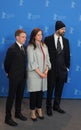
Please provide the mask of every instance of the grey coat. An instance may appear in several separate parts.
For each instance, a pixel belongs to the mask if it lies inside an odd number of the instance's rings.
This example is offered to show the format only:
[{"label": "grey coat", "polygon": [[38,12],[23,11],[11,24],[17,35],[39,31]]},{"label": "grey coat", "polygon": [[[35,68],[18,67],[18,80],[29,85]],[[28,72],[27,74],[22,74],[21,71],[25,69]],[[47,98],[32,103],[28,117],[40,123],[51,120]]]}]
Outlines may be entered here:
[{"label": "grey coat", "polygon": [[35,71],[36,68],[39,68],[40,71],[43,72],[45,71],[47,64],[49,69],[51,68],[50,58],[49,60],[49,58],[48,49],[46,45],[45,44],[42,46],[45,56],[45,61],[43,61],[43,55],[41,50],[40,45],[37,45],[36,49],[34,49],[33,45],[29,45],[27,49],[28,62],[27,73],[27,87],[29,92],[40,91],[40,90],[44,91],[47,90],[47,78],[41,78]]}]

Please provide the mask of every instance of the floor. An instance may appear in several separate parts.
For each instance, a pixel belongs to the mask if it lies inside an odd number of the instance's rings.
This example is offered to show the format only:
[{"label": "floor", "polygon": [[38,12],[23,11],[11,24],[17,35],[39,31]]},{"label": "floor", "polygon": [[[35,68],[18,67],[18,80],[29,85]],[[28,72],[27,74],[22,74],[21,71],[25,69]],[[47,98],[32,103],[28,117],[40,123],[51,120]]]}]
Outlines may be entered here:
[{"label": "floor", "polygon": [[29,119],[26,121],[21,121],[17,119],[14,118],[14,108],[13,106],[12,112],[13,118],[18,124],[18,126],[14,127],[8,125],[4,123],[5,112],[5,108],[6,98],[0,98],[0,130],[14,130],[15,127],[15,130],[81,130],[81,100],[73,100],[69,99],[69,100],[62,99],[61,103],[61,107],[67,112],[65,114],[61,114],[57,112],[53,111],[53,116],[51,117],[47,116],[46,113],[46,108],[45,110],[46,105],[45,102],[46,102],[44,98],[43,101],[43,111],[45,119],[43,120],[38,119],[36,122],[33,122],[30,118],[29,100],[28,98],[24,98],[23,100],[22,107],[22,113]]}]

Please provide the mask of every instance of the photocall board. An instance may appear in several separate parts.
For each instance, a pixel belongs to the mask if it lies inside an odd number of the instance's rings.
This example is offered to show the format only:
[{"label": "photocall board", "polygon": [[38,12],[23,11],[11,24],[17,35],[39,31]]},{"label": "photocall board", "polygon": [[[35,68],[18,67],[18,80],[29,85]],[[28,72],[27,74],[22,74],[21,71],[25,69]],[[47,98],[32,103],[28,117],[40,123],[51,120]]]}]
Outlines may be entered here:
[{"label": "photocall board", "polygon": [[[35,0],[0,0],[0,96],[2,96],[4,97],[8,95],[8,79],[6,76],[4,69],[4,60],[8,47],[12,45],[15,41],[15,38],[14,34],[17,29],[23,29],[26,31],[27,35],[27,40],[25,44],[27,45],[29,40],[31,31],[36,27],[37,27],[43,30],[43,39],[47,36],[53,34],[55,31],[55,22],[58,20],[60,20],[64,22],[66,26],[66,30],[65,37],[69,39],[70,49],[71,62],[70,69],[68,75],[68,81],[64,86],[62,98],[66,98],[81,99],[81,0]],[[27,84],[26,86],[24,96],[28,98],[29,94],[27,90]],[[46,97],[46,91],[44,94],[44,97]]]}]

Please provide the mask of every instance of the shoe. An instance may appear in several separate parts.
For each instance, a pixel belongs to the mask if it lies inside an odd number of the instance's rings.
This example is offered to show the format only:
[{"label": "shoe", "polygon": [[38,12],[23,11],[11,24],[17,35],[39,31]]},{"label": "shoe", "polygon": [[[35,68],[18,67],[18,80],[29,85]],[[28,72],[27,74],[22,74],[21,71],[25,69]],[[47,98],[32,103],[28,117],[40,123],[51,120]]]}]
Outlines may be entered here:
[{"label": "shoe", "polygon": [[17,126],[18,124],[14,121],[11,119],[5,119],[5,123],[11,126]]},{"label": "shoe", "polygon": [[37,117],[42,120],[44,119],[44,116],[40,116],[37,110],[36,111]]},{"label": "shoe", "polygon": [[53,115],[52,110],[51,108],[47,108],[47,114],[48,116],[52,116]]},{"label": "shoe", "polygon": [[31,111],[31,120],[33,121],[37,121],[37,119],[36,114],[34,109],[32,110]]},{"label": "shoe", "polygon": [[32,118],[31,116],[31,120],[35,122],[36,120],[37,122],[37,118]]},{"label": "shoe", "polygon": [[20,113],[19,114],[15,114],[15,118],[17,118],[23,121],[26,121],[28,119]]},{"label": "shoe", "polygon": [[65,111],[60,108],[56,109],[58,108],[53,108],[53,110],[58,112],[62,114],[67,113]]}]

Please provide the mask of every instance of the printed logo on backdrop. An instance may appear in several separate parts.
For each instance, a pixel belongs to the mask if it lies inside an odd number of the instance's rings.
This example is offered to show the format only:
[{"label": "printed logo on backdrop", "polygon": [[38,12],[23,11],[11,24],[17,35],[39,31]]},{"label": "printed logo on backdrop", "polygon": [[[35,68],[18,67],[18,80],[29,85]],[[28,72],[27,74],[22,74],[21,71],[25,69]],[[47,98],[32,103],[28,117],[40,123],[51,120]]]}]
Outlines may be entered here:
[{"label": "printed logo on backdrop", "polygon": [[1,86],[1,94],[4,94],[5,92],[5,87],[3,86]]},{"label": "printed logo on backdrop", "polygon": [[[14,41],[11,39],[7,39],[4,37],[2,37],[1,42],[0,44],[4,45],[7,44],[5,45],[10,44]],[[0,49],[1,51],[1,47]]]},{"label": "printed logo on backdrop", "polygon": [[53,20],[58,20],[62,19],[62,20],[66,19],[66,16],[62,15],[54,14],[53,16]]},{"label": "printed logo on backdrop", "polygon": [[3,19],[11,19],[15,17],[15,14],[8,13],[4,11],[3,10],[1,17]]},{"label": "printed logo on backdrop", "polygon": [[71,77],[68,76],[67,83],[70,83],[71,81]]},{"label": "printed logo on backdrop", "polygon": [[2,37],[1,44],[5,44],[5,37]]},{"label": "printed logo on backdrop", "polygon": [[48,33],[49,27],[48,26],[44,26],[44,33]]},{"label": "printed logo on backdrop", "polygon": [[[1,73],[0,78],[0,84],[1,82],[0,87],[0,95],[2,96],[6,96],[8,93],[8,85],[6,81],[5,82],[5,78],[3,78],[3,73],[1,72],[4,72],[4,76],[6,77],[6,73],[4,71],[4,63],[2,61],[0,68],[0,73],[1,71],[0,75]],[[5,84],[5,85],[4,86],[4,84]]]},{"label": "printed logo on backdrop", "polygon": [[81,98],[81,90],[75,88],[74,91],[74,95],[76,96],[80,96]]},{"label": "printed logo on backdrop", "polygon": [[22,25],[18,25],[19,30],[20,29],[23,29],[23,26]]},{"label": "printed logo on backdrop", "polygon": [[76,72],[81,72],[81,66],[80,65],[76,65]]},{"label": "printed logo on backdrop", "polygon": [[81,46],[81,40],[78,40],[77,45],[80,49]]},{"label": "printed logo on backdrop", "polygon": [[24,4],[24,0],[19,0],[19,6],[23,6]]},{"label": "printed logo on backdrop", "polygon": [[34,14],[29,12],[27,17],[29,21],[30,20],[36,20],[40,19],[40,14]]},{"label": "printed logo on backdrop", "polygon": [[45,7],[49,7],[50,2],[51,1],[47,0],[45,2]]},{"label": "printed logo on backdrop", "polygon": [[76,4],[76,2],[74,1],[72,1],[71,6],[71,8],[75,8]]},{"label": "printed logo on backdrop", "polygon": [[80,14],[79,20],[81,23],[81,16]]},{"label": "printed logo on backdrop", "polygon": [[1,95],[4,95],[5,97],[5,93],[7,96],[8,92],[8,88],[6,89],[5,90],[5,86],[1,86]]},{"label": "printed logo on backdrop", "polygon": [[72,27],[70,27],[70,29],[69,33],[72,34],[74,33],[74,28]]}]

